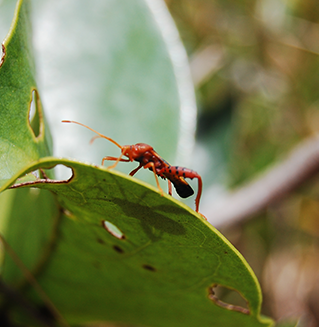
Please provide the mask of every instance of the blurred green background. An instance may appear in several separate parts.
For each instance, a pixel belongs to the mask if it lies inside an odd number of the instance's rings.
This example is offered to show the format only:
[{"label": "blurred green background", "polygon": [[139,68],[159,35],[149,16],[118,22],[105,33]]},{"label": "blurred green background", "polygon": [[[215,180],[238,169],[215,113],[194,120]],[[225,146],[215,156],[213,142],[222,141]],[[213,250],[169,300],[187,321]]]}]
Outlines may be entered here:
[{"label": "blurred green background", "polygon": [[[261,172],[282,159],[301,141],[318,133],[319,123],[319,44],[319,2],[314,0],[294,1],[269,0],[247,1],[179,0],[165,0],[177,25],[188,54],[195,87],[199,112],[198,117],[196,146],[194,162],[203,169],[204,181],[212,186],[205,192],[212,196],[224,187],[240,187],[243,183],[253,179]],[[318,246],[319,226],[318,177],[314,176],[294,193],[270,207],[266,211],[247,222],[240,222],[226,229],[220,228],[244,255],[260,280],[264,294],[263,312],[279,320],[287,320],[300,317],[299,326],[319,326],[319,251]]]}]

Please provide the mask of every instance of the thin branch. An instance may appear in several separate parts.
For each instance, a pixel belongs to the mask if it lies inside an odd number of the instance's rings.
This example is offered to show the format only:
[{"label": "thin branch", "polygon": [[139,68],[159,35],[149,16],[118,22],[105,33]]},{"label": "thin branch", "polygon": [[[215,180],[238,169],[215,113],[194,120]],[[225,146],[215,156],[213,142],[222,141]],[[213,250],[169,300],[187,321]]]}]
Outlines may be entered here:
[{"label": "thin branch", "polygon": [[213,196],[206,192],[206,201],[203,201],[202,211],[206,216],[211,224],[217,227],[234,224],[251,217],[264,210],[270,205],[276,202],[293,191],[304,182],[314,175],[319,172],[319,136],[315,136],[304,141],[291,152],[288,158],[268,170],[255,180],[211,203],[211,197]]}]

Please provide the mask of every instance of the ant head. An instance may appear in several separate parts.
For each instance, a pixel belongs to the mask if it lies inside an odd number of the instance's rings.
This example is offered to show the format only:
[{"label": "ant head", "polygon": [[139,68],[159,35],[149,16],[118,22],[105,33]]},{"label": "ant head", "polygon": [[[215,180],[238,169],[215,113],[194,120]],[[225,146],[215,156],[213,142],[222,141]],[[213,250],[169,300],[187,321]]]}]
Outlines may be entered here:
[{"label": "ant head", "polygon": [[121,150],[122,154],[131,159],[132,149],[131,150],[132,146],[128,145],[125,145],[121,147]]}]

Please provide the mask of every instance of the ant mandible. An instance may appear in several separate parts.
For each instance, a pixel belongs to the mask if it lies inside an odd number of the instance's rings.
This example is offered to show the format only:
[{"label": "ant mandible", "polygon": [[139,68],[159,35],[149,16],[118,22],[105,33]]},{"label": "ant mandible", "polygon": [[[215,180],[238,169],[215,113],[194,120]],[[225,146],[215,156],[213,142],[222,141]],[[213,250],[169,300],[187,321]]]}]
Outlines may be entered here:
[{"label": "ant mandible", "polygon": [[[111,169],[115,168],[119,162],[130,162],[135,161],[139,162],[139,166],[130,172],[129,176],[132,176],[141,168],[152,170],[154,174],[157,186],[163,196],[164,192],[160,186],[157,176],[168,180],[168,193],[172,196],[172,182],[180,198],[186,198],[194,194],[193,190],[185,180],[185,178],[191,178],[189,179],[198,178],[198,192],[195,201],[195,209],[199,214],[199,206],[202,190],[202,180],[200,175],[191,169],[177,166],[172,166],[166,161],[158,155],[156,151],[151,146],[144,143],[138,143],[134,145],[126,145],[122,146],[112,139],[79,122],[67,120],[61,120],[65,123],[74,123],[87,128],[97,134],[97,135],[92,138],[90,142],[91,143],[97,138],[105,138],[117,146],[121,149],[121,155],[118,157],[113,157],[107,156],[102,159],[102,166],[106,160],[116,161],[115,163],[107,168]],[[122,159],[123,155],[128,159]],[[205,219],[205,217],[201,214]]]}]

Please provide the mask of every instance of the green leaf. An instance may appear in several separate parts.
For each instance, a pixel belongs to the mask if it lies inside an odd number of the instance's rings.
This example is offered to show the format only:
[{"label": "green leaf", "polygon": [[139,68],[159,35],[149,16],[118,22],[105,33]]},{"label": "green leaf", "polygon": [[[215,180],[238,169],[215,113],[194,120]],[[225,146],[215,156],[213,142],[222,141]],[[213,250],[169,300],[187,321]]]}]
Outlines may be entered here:
[{"label": "green leaf", "polygon": [[[29,0],[18,2],[10,31],[3,44],[2,49],[3,53],[0,63],[0,128],[1,132],[0,143],[0,156],[1,160],[0,177],[0,187],[23,167],[41,157],[50,155],[51,151],[51,147],[50,136],[45,125],[42,109],[37,90],[35,79],[35,69],[31,44],[31,28],[29,20]],[[39,134],[35,134],[29,122],[29,111],[33,96],[39,119]]]},{"label": "green leaf", "polygon": [[[9,190],[0,194],[0,206],[2,209],[0,213],[0,230],[2,235],[5,235],[6,240],[18,255],[20,259],[29,270],[35,272],[39,270],[46,261],[51,249],[55,242],[56,232],[60,215],[54,195],[48,191],[31,188],[32,189],[23,189]],[[17,265],[8,254],[6,255],[1,274],[2,278],[12,285],[17,285],[22,283],[25,279],[25,277],[20,269],[17,269]]]},{"label": "green leaf", "polygon": [[[54,192],[64,211],[64,215],[60,222],[56,244],[47,258],[47,263],[37,278],[47,294],[71,324],[77,324],[95,320],[101,320],[148,326],[240,326],[271,326],[271,320],[262,321],[259,315],[261,303],[261,295],[259,285],[252,271],[240,254],[221,234],[192,210],[178,201],[167,195],[161,196],[158,190],[134,178],[118,172],[61,159],[45,158],[29,167],[28,172],[41,168],[47,169],[59,164],[72,168],[74,175],[70,181],[39,180],[35,182],[24,182],[22,186],[34,186]],[[209,299],[209,290],[215,284],[237,290],[249,304],[250,315],[222,308]],[[105,228],[104,220],[116,227],[117,231],[109,231]]]}]

